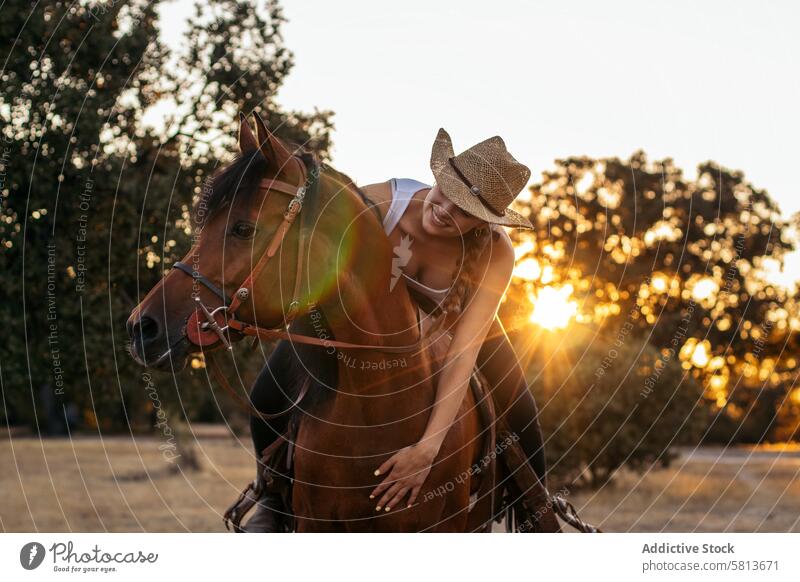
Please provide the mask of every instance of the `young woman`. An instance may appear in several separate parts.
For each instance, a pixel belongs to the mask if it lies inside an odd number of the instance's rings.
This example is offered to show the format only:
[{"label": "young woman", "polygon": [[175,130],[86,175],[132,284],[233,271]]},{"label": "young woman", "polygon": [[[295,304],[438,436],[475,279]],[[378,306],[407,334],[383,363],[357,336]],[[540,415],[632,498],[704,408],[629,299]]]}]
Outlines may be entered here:
[{"label": "young woman", "polygon": [[[394,179],[362,188],[364,192],[382,210],[384,230],[396,246],[397,260],[403,270],[396,276],[402,278],[422,309],[430,315],[423,322],[429,332],[449,332],[450,343],[437,389],[437,397],[421,441],[399,451],[375,470],[377,475],[386,477],[370,495],[380,512],[414,504],[441,445],[464,399],[473,367],[477,363],[490,385],[497,409],[518,437],[536,474],[544,483],[546,466],[537,409],[517,358],[496,313],[511,278],[515,258],[511,241],[502,226],[533,228],[526,218],[508,208],[527,183],[531,171],[509,154],[500,136],[490,138],[455,156],[448,132],[441,128],[432,149],[431,168],[436,181],[433,187],[411,179]],[[268,414],[287,409],[289,398],[284,388],[296,350],[287,342],[280,342],[252,387],[251,400],[256,408]],[[287,512],[278,495],[258,486],[258,508],[244,527],[245,531],[284,531]],[[252,418],[251,427],[257,456],[285,429],[284,418],[268,422]],[[317,380],[330,385],[336,381],[336,358],[325,358],[321,352]],[[298,319],[292,328],[299,333],[308,332],[310,325],[305,319]]]}]

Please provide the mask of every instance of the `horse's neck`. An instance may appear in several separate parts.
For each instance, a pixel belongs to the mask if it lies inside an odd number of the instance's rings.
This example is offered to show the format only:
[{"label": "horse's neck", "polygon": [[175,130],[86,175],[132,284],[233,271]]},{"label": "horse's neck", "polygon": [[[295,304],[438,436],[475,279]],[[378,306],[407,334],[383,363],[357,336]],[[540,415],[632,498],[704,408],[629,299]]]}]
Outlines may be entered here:
[{"label": "horse's neck", "polygon": [[391,285],[392,245],[376,217],[353,192],[343,196],[340,192],[326,206],[318,227],[328,235],[323,243],[326,247],[320,255],[329,266],[337,266],[336,283],[320,301],[337,340],[361,344],[395,346],[413,344],[418,338],[417,313],[404,284]]},{"label": "horse's neck", "polygon": [[[333,197],[321,213],[316,233],[324,233],[325,241],[313,249],[326,267],[336,266],[336,283],[317,302],[324,312],[331,331],[336,340],[363,345],[399,346],[414,344],[420,337],[417,321],[417,311],[402,280],[392,285],[392,245],[375,216],[354,193]],[[323,407],[315,411],[312,430],[305,434],[306,443],[314,450],[328,450],[333,454],[341,446],[342,426],[353,427],[347,434],[351,436],[349,447],[366,455],[404,446],[421,437],[427,422],[427,411],[433,406],[435,395],[429,352],[421,349],[410,353],[391,354],[380,350],[344,350],[337,352],[338,380],[336,389]],[[371,427],[392,426],[391,430],[381,429],[382,438],[376,439]]]}]

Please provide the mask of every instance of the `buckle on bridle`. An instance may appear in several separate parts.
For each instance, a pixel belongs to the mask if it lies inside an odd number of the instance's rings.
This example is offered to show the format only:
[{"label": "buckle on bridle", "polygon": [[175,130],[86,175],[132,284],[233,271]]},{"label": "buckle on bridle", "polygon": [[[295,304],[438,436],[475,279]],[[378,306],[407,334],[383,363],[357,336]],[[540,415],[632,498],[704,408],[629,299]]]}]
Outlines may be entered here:
[{"label": "buckle on bridle", "polygon": [[293,220],[297,215],[301,211],[306,191],[305,186],[301,186],[298,190],[296,195],[292,199],[287,206],[286,210],[284,213],[284,217],[289,220]]}]

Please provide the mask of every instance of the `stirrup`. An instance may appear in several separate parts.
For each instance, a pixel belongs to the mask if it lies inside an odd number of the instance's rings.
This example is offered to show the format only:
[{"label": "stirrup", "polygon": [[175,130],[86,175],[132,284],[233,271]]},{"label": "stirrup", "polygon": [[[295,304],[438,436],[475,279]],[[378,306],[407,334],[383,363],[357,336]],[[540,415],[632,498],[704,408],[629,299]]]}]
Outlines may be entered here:
[{"label": "stirrup", "polygon": [[246,514],[250,511],[260,497],[263,492],[263,488],[257,479],[248,484],[242,491],[237,499],[226,511],[223,516],[223,521],[227,530],[230,531],[232,524],[234,532],[241,533],[241,521]]}]

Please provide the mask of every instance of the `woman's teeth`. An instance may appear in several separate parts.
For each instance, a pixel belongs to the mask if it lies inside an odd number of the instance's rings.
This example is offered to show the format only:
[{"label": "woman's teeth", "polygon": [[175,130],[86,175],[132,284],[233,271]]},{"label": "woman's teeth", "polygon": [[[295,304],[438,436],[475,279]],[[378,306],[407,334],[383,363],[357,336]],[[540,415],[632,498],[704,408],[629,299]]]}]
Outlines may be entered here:
[{"label": "woman's teeth", "polygon": [[432,210],[432,214],[434,223],[441,227],[445,227],[449,226],[447,222],[443,221],[438,215],[437,211],[434,207]]}]

